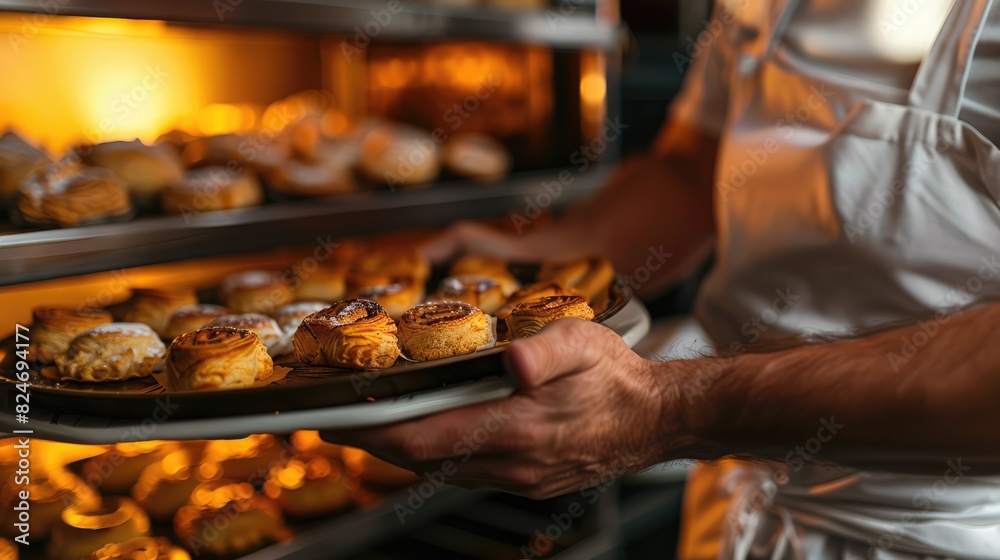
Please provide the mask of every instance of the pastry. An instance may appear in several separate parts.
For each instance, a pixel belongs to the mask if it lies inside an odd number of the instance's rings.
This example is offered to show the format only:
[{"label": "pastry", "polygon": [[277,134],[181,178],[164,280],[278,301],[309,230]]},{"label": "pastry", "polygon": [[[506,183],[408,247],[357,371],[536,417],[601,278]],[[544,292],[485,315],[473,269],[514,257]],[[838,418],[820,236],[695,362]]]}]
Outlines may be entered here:
[{"label": "pastry", "polygon": [[313,430],[300,430],[293,433],[289,439],[296,452],[301,453],[309,453],[321,455],[333,459],[340,459],[343,447],[339,445],[326,442],[321,437],[319,431]]},{"label": "pastry", "polygon": [[280,508],[271,500],[255,493],[254,489],[249,483],[220,480],[203,483],[193,492],[188,503],[177,512],[173,522],[174,530],[180,541],[186,548],[209,553],[214,556],[242,555],[270,543],[287,539],[290,534],[283,521]]},{"label": "pastry", "polygon": [[184,149],[191,143],[199,139],[199,137],[179,129],[173,129],[162,134],[155,139],[154,145],[166,145],[170,146],[176,150],[178,154],[183,153]]},{"label": "pastry", "polygon": [[200,212],[259,206],[263,200],[263,190],[256,176],[250,170],[232,174],[225,167],[209,166],[188,171],[183,179],[169,184],[162,189],[161,206],[164,212],[171,214],[191,215]]},{"label": "pastry", "polygon": [[379,303],[370,300],[352,299],[337,303],[329,308],[306,317],[294,334],[293,342],[296,359],[301,362],[314,365],[341,367],[363,370],[368,369],[382,369],[392,366],[399,354],[396,325]]},{"label": "pastry", "polygon": [[272,316],[287,337],[291,337],[302,321],[307,316],[327,308],[331,304],[320,302],[304,301],[287,305],[282,307],[272,314]]},{"label": "pastry", "polygon": [[204,327],[209,323],[218,318],[230,314],[225,307],[209,304],[192,304],[178,308],[170,317],[165,330],[161,333],[164,339],[171,340],[182,334],[194,331]]},{"label": "pastry", "polygon": [[343,450],[343,458],[345,470],[359,477],[363,481],[383,486],[403,486],[414,482],[420,479],[417,475],[412,472],[377,458],[363,450],[346,446]]},{"label": "pastry", "polygon": [[319,157],[311,162],[298,159],[289,159],[273,171],[268,178],[272,187],[282,194],[299,197],[323,197],[355,192],[357,188],[352,168],[355,159],[348,151],[341,155],[332,150],[318,153]]},{"label": "pastry", "polygon": [[49,225],[53,224],[63,227],[72,227],[91,222],[129,217],[132,213],[132,205],[126,188],[112,172],[99,168],[83,168],[76,166],[52,163],[34,173],[19,186],[18,213],[26,224]]},{"label": "pastry", "polygon": [[190,555],[184,550],[171,544],[168,538],[137,537],[124,542],[108,544],[81,560],[190,560]]},{"label": "pastry", "polygon": [[31,472],[29,481],[24,485],[14,484],[14,478],[5,479],[3,487],[0,491],[0,520],[3,534],[14,537],[20,534],[19,529],[13,524],[22,522],[19,518],[19,512],[13,508],[21,502],[20,491],[26,491],[30,494],[28,499],[30,520],[30,532],[33,539],[46,539],[59,519],[62,512],[67,506],[75,504],[90,506],[100,503],[100,496],[94,489],[74,474],[59,467],[37,472]]},{"label": "pastry", "polygon": [[114,141],[78,148],[78,152],[81,156],[84,163],[111,170],[126,186],[130,193],[138,197],[146,198],[158,196],[165,186],[183,181],[184,172],[182,163],[175,149],[165,145],[147,146],[137,139],[132,141]]},{"label": "pastry", "polygon": [[19,185],[24,182],[35,172],[46,166],[50,161],[49,157],[44,153],[25,141],[13,132],[7,132],[0,139],[0,200],[6,201],[13,199],[17,196]]},{"label": "pastry", "polygon": [[260,313],[267,314],[284,305],[293,301],[295,296],[292,288],[280,273],[271,271],[249,271],[230,275],[224,281],[220,289],[220,295],[226,306],[235,313]]},{"label": "pastry", "polygon": [[282,134],[265,139],[263,134],[249,136],[237,134],[226,134],[194,140],[186,146],[182,157],[189,166],[217,165],[240,171],[244,166],[262,175],[266,176],[278,169],[290,156],[290,137]]},{"label": "pastry", "polygon": [[552,281],[540,282],[525,287],[515,292],[509,297],[504,305],[497,311],[496,315],[499,320],[504,320],[518,304],[548,296],[575,295],[580,295],[563,287],[559,284]]},{"label": "pastry", "polygon": [[373,275],[362,275],[354,274],[349,278],[349,297],[378,302],[393,320],[398,320],[406,310],[420,303],[424,298],[424,292],[421,284],[417,284],[412,280],[404,278],[393,279],[388,277]]},{"label": "pastry", "polygon": [[509,172],[511,165],[511,158],[505,147],[493,137],[479,133],[461,133],[451,136],[442,148],[442,158],[445,169],[455,175],[481,181],[494,181],[504,178]]},{"label": "pastry", "polygon": [[499,283],[489,277],[476,275],[461,275],[446,278],[441,282],[436,296],[437,300],[463,302],[473,305],[489,315],[494,314],[507,300]]},{"label": "pastry", "polygon": [[60,379],[92,382],[119,381],[132,378],[149,376],[156,365],[162,360],[166,353],[166,348],[156,333],[146,324],[125,322],[102,325],[86,331],[74,338],[65,352],[54,357]]},{"label": "pastry", "polygon": [[110,543],[118,543],[149,534],[150,522],[145,512],[131,499],[120,497],[106,497],[97,503],[77,504],[67,507],[52,532],[52,538],[48,548],[48,558],[52,560],[78,560],[91,554]]},{"label": "pastry", "polygon": [[370,181],[395,187],[404,187],[428,184],[436,180],[440,172],[440,152],[437,142],[426,132],[413,126],[398,124],[381,124],[369,130],[362,139],[360,159],[358,163],[359,171]]},{"label": "pastry", "polygon": [[82,474],[89,485],[94,488],[99,488],[102,492],[112,494],[126,494],[139,479],[143,471],[151,465],[159,462],[171,452],[177,449],[177,444],[173,442],[157,441],[146,441],[142,442],[122,442],[114,444],[111,449],[86,461],[82,468]]},{"label": "pastry", "polygon": [[189,289],[173,290],[168,290],[153,288],[133,288],[129,299],[122,303],[112,306],[112,310],[116,317],[125,322],[142,323],[148,325],[162,337],[167,339],[166,330],[171,318],[176,311],[186,306],[197,304],[198,300],[194,291]]},{"label": "pastry", "polygon": [[205,327],[229,327],[237,329],[247,330],[256,334],[260,341],[267,349],[269,354],[274,356],[283,351],[283,345],[285,338],[284,333],[275,320],[266,315],[254,313],[225,315],[214,320]]},{"label": "pastry", "polygon": [[431,266],[429,260],[415,248],[396,248],[392,249],[378,249],[369,251],[359,257],[354,264],[353,273],[372,275],[382,275],[395,278],[410,278],[419,283],[424,283],[431,274]]},{"label": "pastry", "polygon": [[526,301],[515,306],[506,320],[508,330],[514,338],[523,338],[531,336],[538,332],[547,324],[560,319],[574,317],[592,321],[594,317],[593,311],[582,296],[548,296],[542,298]]},{"label": "pastry", "polygon": [[312,300],[329,301],[337,301],[345,298],[346,286],[346,268],[338,266],[325,264],[317,267],[312,271],[308,273],[303,272],[297,280],[295,287],[296,299],[300,301]]},{"label": "pastry", "polygon": [[19,548],[13,541],[0,538],[0,560],[19,560]]},{"label": "pastry", "polygon": [[455,261],[450,268],[450,275],[455,276],[468,274],[486,276],[500,284],[505,296],[509,296],[519,289],[520,285],[509,270],[507,261],[498,258],[490,257],[466,256]]},{"label": "pastry", "polygon": [[352,494],[358,489],[358,483],[355,478],[342,471],[339,464],[321,455],[309,454],[299,454],[285,463],[279,464],[272,468],[263,487],[263,493],[277,503],[290,517],[302,519],[326,515],[346,509],[352,502]]},{"label": "pastry", "polygon": [[592,301],[607,292],[615,276],[613,265],[606,258],[591,258],[562,262],[550,262],[543,264],[539,272],[538,281],[555,281],[565,288],[569,288],[584,296],[588,301]]},{"label": "pastry", "polygon": [[64,308],[41,307],[33,309],[33,324],[29,346],[29,356],[32,360],[44,363],[52,363],[56,355],[60,354],[68,348],[70,343],[78,334],[95,327],[112,322],[112,314],[104,310],[95,308]]},{"label": "pastry", "polygon": [[404,313],[399,323],[399,339],[406,356],[417,361],[425,361],[444,358],[471,353],[493,341],[492,327],[489,319],[482,311],[467,303],[457,302],[442,302],[418,305]]},{"label": "pastry", "polygon": [[197,486],[204,481],[199,473],[200,456],[186,449],[172,452],[159,461],[154,462],[144,469],[138,480],[132,488],[131,495],[147,512],[152,519],[161,522],[170,521],[178,510],[187,503],[188,498]]},{"label": "pastry", "polygon": [[273,374],[273,362],[265,347],[254,332],[228,327],[210,327],[183,334],[174,339],[167,350],[165,373],[168,391],[187,391],[207,389],[227,389],[244,387]]},{"label": "pastry", "polygon": [[217,469],[207,470],[201,468],[200,472],[203,476],[210,473],[214,476],[222,476],[226,478],[249,482],[256,485],[263,482],[271,468],[278,464],[286,462],[291,453],[290,449],[283,446],[279,439],[270,434],[255,434],[245,438],[230,440],[212,440],[206,445],[202,458],[203,463],[217,465]]}]

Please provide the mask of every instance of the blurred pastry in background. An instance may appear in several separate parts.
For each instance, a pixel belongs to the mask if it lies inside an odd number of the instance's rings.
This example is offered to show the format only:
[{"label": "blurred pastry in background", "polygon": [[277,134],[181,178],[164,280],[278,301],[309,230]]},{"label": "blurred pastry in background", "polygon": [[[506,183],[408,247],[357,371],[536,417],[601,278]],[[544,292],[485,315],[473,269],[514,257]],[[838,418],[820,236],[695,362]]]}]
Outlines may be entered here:
[{"label": "blurred pastry in background", "polygon": [[510,271],[506,260],[494,257],[472,256],[465,256],[453,262],[449,270],[451,276],[468,275],[478,275],[488,277],[500,284],[505,297],[508,297],[520,288],[519,283]]},{"label": "blurred pastry in background", "polygon": [[306,161],[298,159],[288,159],[269,174],[268,178],[273,189],[286,196],[299,197],[323,197],[349,193],[357,190],[353,172],[354,158],[349,154],[339,155],[333,150],[322,157],[313,161]]},{"label": "blurred pastry in background", "polygon": [[210,327],[182,334],[174,339],[167,350],[164,372],[167,391],[187,391],[209,389],[225,389],[246,387],[273,374],[273,362],[266,348],[255,333],[247,330],[224,327]]},{"label": "blurred pastry in background", "polygon": [[106,323],[83,332],[72,340],[65,352],[54,357],[60,379],[90,382],[109,382],[149,376],[156,365],[161,362],[166,354],[166,348],[158,334],[144,323]]},{"label": "blurred pastry in background", "polygon": [[53,560],[78,560],[91,554],[109,544],[125,542],[134,538],[149,535],[150,523],[148,516],[132,499],[121,497],[107,497],[97,503],[77,504],[67,507],[63,512],[52,532],[52,538],[47,549],[47,558]]},{"label": "blurred pastry in background", "polygon": [[346,293],[346,279],[347,271],[346,267],[323,263],[316,266],[313,270],[308,272],[304,270],[295,279],[295,291],[296,299],[300,301],[311,300],[329,301],[333,302],[344,298]]},{"label": "blurred pastry in background", "polygon": [[295,295],[291,287],[282,274],[274,271],[248,271],[230,275],[224,280],[220,288],[220,297],[226,307],[236,313],[257,313],[268,314],[280,307],[294,301]]},{"label": "blurred pastry in background", "polygon": [[440,174],[441,164],[441,156],[438,144],[430,134],[419,128],[404,124],[386,123],[375,127],[367,132],[361,142],[361,153],[358,166],[360,171],[369,181],[394,187],[408,187],[426,185],[436,180]]},{"label": "blurred pastry in background", "polygon": [[496,281],[486,276],[464,274],[446,278],[440,283],[436,296],[437,300],[445,302],[462,302],[473,305],[488,315],[493,315],[506,301],[502,286]]},{"label": "blurred pastry in background", "polygon": [[461,133],[451,136],[442,148],[442,158],[444,167],[448,172],[461,177],[482,181],[494,181],[502,179],[509,174],[511,166],[511,159],[508,151],[501,143],[489,135],[478,133]]},{"label": "blurred pastry in background", "polygon": [[112,314],[105,310],[96,308],[38,307],[33,310],[33,322],[28,349],[28,355],[31,360],[44,363],[52,363],[57,355],[65,352],[72,340],[81,333],[90,329],[113,321]]},{"label": "blurred pastry in background", "polygon": [[0,521],[2,534],[12,537],[22,534],[14,524],[20,522],[18,518],[19,512],[13,508],[21,502],[20,491],[27,491],[29,495],[28,499],[30,520],[30,531],[32,539],[43,539],[47,538],[66,507],[77,504],[89,507],[97,504],[101,501],[98,492],[74,474],[60,467],[32,472],[26,485],[14,484],[14,478],[5,479],[0,494]]},{"label": "blurred pastry in background", "polygon": [[161,200],[161,207],[165,213],[189,215],[205,212],[259,206],[263,200],[263,190],[254,173],[248,170],[232,173],[228,172],[226,168],[219,166],[209,166],[188,171],[183,179],[165,186]]},{"label": "blurred pastry in background", "polygon": [[172,545],[169,539],[161,537],[156,538],[150,537],[138,537],[119,543],[108,544],[81,560],[190,560],[190,555],[183,549]]},{"label": "blurred pastry in background", "polygon": [[13,541],[4,538],[0,538],[0,560],[19,560],[19,548]]},{"label": "blurred pastry in background", "polygon": [[218,318],[229,314],[229,310],[222,306],[210,304],[192,304],[178,308],[169,318],[166,328],[160,335],[166,340],[172,340],[182,334],[195,331],[204,327],[209,323]]},{"label": "blurred pastry in background", "polygon": [[540,331],[547,324],[563,318],[578,318],[590,321],[595,317],[594,312],[583,296],[548,296],[523,302],[514,307],[506,320],[508,331],[513,338],[523,338],[532,336]]},{"label": "blurred pastry in background", "polygon": [[51,162],[50,158],[42,151],[27,142],[13,132],[6,132],[0,139],[0,202],[6,203],[12,201],[17,197],[19,186],[23,183],[35,172],[41,169]]},{"label": "blurred pastry in background", "polygon": [[306,519],[326,515],[346,509],[352,505],[352,496],[359,486],[358,482],[353,476],[344,472],[339,463],[321,455],[302,453],[286,462],[273,466],[263,487],[263,493],[275,501],[291,518]]},{"label": "blurred pastry in background", "polygon": [[132,288],[130,298],[123,302],[110,306],[110,310],[120,321],[146,324],[163,337],[167,338],[166,331],[171,318],[179,309],[199,303],[194,290],[188,289]]},{"label": "blurred pastry in background", "polygon": [[164,145],[147,146],[137,139],[132,141],[115,141],[80,147],[76,149],[85,164],[110,169],[125,185],[133,196],[140,198],[157,198],[165,187],[183,180],[184,168],[176,150]]},{"label": "blurred pastry in background", "polygon": [[417,283],[423,283],[429,278],[431,271],[430,261],[417,249],[413,247],[383,247],[370,250],[358,257],[354,264],[353,272],[371,275],[378,275],[396,278],[411,278]]},{"label": "blurred pastry in background", "polygon": [[348,297],[377,302],[393,320],[398,320],[405,311],[422,302],[425,296],[423,284],[406,277],[393,277],[367,274],[352,273],[348,278]]},{"label": "blurred pastry in background", "polygon": [[152,519],[159,522],[170,522],[178,510],[187,503],[188,498],[197,486],[205,481],[199,468],[201,456],[188,449],[179,449],[168,454],[161,460],[155,462],[146,467],[131,490],[131,495],[147,512]]},{"label": "blurred pastry in background", "polygon": [[255,434],[242,439],[228,440],[212,440],[206,444],[202,459],[203,464],[218,464],[218,475],[227,479],[250,482],[252,484],[261,484],[272,467],[288,460],[293,450],[287,447],[275,436],[267,434]]},{"label": "blurred pastry in background", "polygon": [[292,445],[296,452],[301,453],[309,453],[321,455],[329,458],[338,460],[341,458],[343,446],[326,442],[321,437],[319,431],[315,430],[300,430],[293,433],[289,438]]},{"label": "blurred pastry in background", "polygon": [[309,301],[303,301],[283,306],[271,315],[287,337],[292,336],[305,317],[330,307],[329,303]]},{"label": "blurred pastry in background", "polygon": [[290,156],[291,152],[289,135],[264,131],[259,133],[245,134],[228,134],[196,139],[185,147],[182,158],[190,166],[216,165],[239,171],[244,166],[262,175],[266,176],[281,166]]},{"label": "blurred pastry in background", "polygon": [[227,480],[204,482],[192,494],[188,503],[177,512],[173,522],[174,531],[182,543],[189,548],[199,545],[201,550],[215,556],[241,555],[275,542],[279,542],[289,537],[290,533],[284,522],[280,507],[268,498],[257,494],[249,483]]},{"label": "blurred pastry in background", "polygon": [[284,333],[275,320],[269,316],[257,313],[246,313],[226,315],[218,318],[209,323],[205,328],[218,327],[228,327],[250,331],[257,335],[260,341],[267,348],[269,355],[274,356],[280,353],[284,353],[283,346],[285,339]]},{"label": "blurred pastry in background", "polygon": [[183,154],[184,149],[190,144],[200,138],[200,137],[179,129],[173,129],[157,137],[153,144],[156,145],[166,145],[175,149],[178,154]]},{"label": "blurred pastry in background", "polygon": [[609,260],[601,257],[594,257],[567,261],[550,261],[543,264],[539,271],[538,281],[553,281],[584,296],[590,302],[606,294],[615,276],[615,269]]},{"label": "blurred pastry in background", "polygon": [[147,467],[160,461],[170,453],[178,449],[176,442],[158,441],[147,441],[145,442],[123,442],[115,444],[109,450],[86,461],[83,465],[81,472],[88,484],[106,494],[127,494]]},{"label": "blurred pastry in background", "polygon": [[120,179],[111,171],[101,168],[88,168],[58,163],[52,163],[36,171],[20,184],[17,208],[19,218],[27,225],[70,227],[91,223],[128,218],[132,216],[133,210],[128,191]]},{"label": "blurred pastry in background", "polygon": [[402,348],[408,358],[418,361],[441,359],[471,353],[487,345],[494,340],[490,320],[481,310],[467,303],[457,302],[442,302],[419,305],[405,312],[399,322],[399,339]]}]

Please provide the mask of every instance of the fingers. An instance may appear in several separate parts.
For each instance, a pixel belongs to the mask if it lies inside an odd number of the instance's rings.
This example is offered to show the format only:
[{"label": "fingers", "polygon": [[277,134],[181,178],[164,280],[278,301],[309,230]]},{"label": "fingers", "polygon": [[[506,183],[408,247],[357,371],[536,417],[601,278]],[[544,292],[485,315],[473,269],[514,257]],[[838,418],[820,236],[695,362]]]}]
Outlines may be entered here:
[{"label": "fingers", "polygon": [[506,358],[509,369],[524,389],[536,388],[563,376],[580,372],[596,366],[607,344],[607,329],[594,323],[574,318],[558,320],[547,325],[535,336],[515,342],[507,351]]}]

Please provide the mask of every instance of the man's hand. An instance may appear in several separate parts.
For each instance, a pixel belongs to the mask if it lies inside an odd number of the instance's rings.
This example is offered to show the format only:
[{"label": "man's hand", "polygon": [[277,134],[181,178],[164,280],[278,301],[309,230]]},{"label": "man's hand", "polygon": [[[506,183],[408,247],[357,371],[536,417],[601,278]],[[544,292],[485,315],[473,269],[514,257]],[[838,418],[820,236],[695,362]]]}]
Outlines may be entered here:
[{"label": "man's hand", "polygon": [[680,428],[673,415],[672,403],[677,398],[667,375],[656,375],[654,365],[633,353],[615,333],[595,323],[570,318],[550,324],[536,336],[514,343],[507,351],[508,366],[522,388],[508,399],[442,413],[431,417],[381,428],[323,434],[328,440],[362,448],[427,477],[428,473],[444,473],[447,483],[470,488],[494,488],[538,499],[562,495],[641,470],[661,461]]}]

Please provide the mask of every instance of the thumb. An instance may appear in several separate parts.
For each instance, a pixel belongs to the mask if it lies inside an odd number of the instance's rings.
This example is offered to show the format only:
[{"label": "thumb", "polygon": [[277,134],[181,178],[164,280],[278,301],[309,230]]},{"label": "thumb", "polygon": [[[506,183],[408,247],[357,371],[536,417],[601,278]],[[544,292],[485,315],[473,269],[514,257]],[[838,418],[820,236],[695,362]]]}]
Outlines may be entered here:
[{"label": "thumb", "polygon": [[563,376],[567,376],[593,367],[599,362],[603,354],[605,344],[604,327],[584,320],[572,318],[559,320],[547,325],[535,336],[515,342],[506,352],[508,369],[522,387],[528,389],[541,386]]}]

